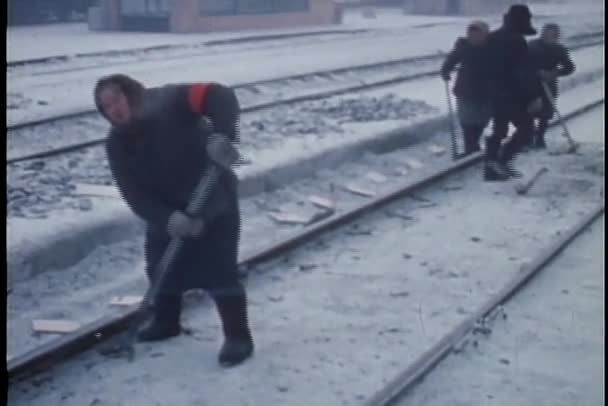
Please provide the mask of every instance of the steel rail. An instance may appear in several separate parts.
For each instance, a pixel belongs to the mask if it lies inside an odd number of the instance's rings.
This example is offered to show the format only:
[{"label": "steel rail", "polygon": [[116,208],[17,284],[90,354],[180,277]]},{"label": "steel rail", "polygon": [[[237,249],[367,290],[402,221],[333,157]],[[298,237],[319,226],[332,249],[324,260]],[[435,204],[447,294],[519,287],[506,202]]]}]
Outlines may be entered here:
[{"label": "steel rail", "polygon": [[463,338],[473,330],[479,320],[482,320],[489,315],[497,308],[507,302],[520,291],[572,242],[604,212],[604,205],[602,204],[592,210],[579,222],[564,235],[547,248],[528,265],[522,268],[519,273],[496,294],[488,300],[471,316],[462,322],[419,357],[395,378],[364,403],[365,406],[389,406],[412,390],[416,385],[456,348]]},{"label": "steel rail", "polygon": [[[438,170],[430,175],[420,176],[414,180],[408,180],[376,198],[361,204],[352,209],[327,218],[266,247],[247,254],[240,263],[240,267],[248,268],[283,254],[288,251],[312,240],[319,235],[334,229],[403,196],[480,162],[483,158],[483,153],[476,153],[458,161],[445,164]],[[88,349],[106,339],[125,330],[137,312],[139,306],[133,305],[117,314],[105,316],[75,331],[11,359],[7,360],[7,369],[9,382],[25,378],[50,367],[76,354]],[[604,98],[587,104],[567,114],[563,118],[567,120],[575,118],[604,103]],[[555,120],[549,126],[557,125]]]}]

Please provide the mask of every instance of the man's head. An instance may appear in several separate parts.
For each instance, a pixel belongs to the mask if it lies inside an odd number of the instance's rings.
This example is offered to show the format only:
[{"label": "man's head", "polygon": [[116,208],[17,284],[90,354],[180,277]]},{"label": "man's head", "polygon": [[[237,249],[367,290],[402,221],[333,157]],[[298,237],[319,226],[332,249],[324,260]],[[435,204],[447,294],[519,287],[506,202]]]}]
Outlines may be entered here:
[{"label": "man's head", "polygon": [[94,90],[95,103],[98,110],[104,117],[114,125],[122,126],[129,123],[137,114],[141,106],[143,92],[144,88],[142,84],[131,78],[125,75],[119,74],[115,74],[100,79],[97,83]]},{"label": "man's head", "polygon": [[532,15],[527,5],[516,4],[511,6],[506,15],[505,13],[504,20],[505,24],[510,27],[518,33],[522,35],[534,35],[538,32],[532,27],[531,22]]},{"label": "man's head", "polygon": [[472,45],[478,46],[484,44],[487,38],[489,31],[489,26],[485,22],[481,21],[474,21],[467,27],[467,38]]},{"label": "man's head", "polygon": [[560,28],[558,24],[552,23],[548,23],[550,24],[546,24],[542,27],[541,34],[541,39],[545,42],[553,44],[558,43],[560,38]]}]

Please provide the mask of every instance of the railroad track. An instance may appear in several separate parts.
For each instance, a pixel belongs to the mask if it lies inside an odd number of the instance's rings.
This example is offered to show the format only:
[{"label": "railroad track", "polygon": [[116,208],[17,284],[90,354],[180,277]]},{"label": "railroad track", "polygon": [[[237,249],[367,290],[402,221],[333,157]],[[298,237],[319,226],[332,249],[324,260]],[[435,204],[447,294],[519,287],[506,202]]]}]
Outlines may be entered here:
[{"label": "railroad track", "polygon": [[[369,33],[369,29],[352,29],[350,30],[328,30],[308,32],[277,34],[259,35],[248,37],[223,39],[206,41],[201,43],[187,44],[159,45],[136,49],[80,53],[68,56],[59,55],[47,57],[13,61],[8,61],[7,64],[8,69],[26,66],[28,67],[42,64],[67,62],[75,58],[118,57],[131,57],[131,60],[120,63],[113,63],[108,66],[115,66],[138,61],[136,58],[140,56],[159,51],[180,51],[184,49],[209,48],[218,46],[256,42],[261,42],[266,45],[270,41],[316,36],[329,36],[334,35],[339,36],[366,33]],[[69,72],[79,70],[84,70],[93,67],[98,67],[98,65],[89,65],[87,66],[61,70],[55,70],[50,73],[65,72]],[[180,58],[197,56],[202,53],[197,53],[181,54],[176,57]]]},{"label": "railroad track", "polygon": [[[321,71],[267,80],[237,84],[233,85],[243,106],[242,113],[247,114],[278,106],[321,99],[343,94],[406,82],[436,75],[439,73],[436,67],[445,54],[433,54],[410,58],[405,58],[325,71]],[[65,154],[104,144],[106,124],[96,111],[89,110],[10,126],[7,135],[8,142],[7,165]],[[572,51],[603,44],[603,39],[598,39],[604,32],[576,36],[566,41]],[[310,81],[317,84],[316,88],[330,87],[329,89],[310,92]],[[49,143],[55,143],[57,139],[61,139],[60,145],[49,146]],[[288,92],[295,96],[285,98],[281,95]],[[372,77],[367,80],[362,80],[357,76]],[[79,141],[83,138],[89,138],[85,141]],[[79,138],[78,143],[73,138]]]},{"label": "railroad track", "polygon": [[[364,214],[368,214],[402,197],[409,196],[423,188],[428,187],[473,166],[481,160],[482,154],[477,154],[462,160],[444,165],[439,170],[394,188],[347,211],[334,215],[267,247],[259,249],[246,256],[239,264],[244,268],[252,268],[283,255],[338,228],[361,218]],[[135,315],[135,307],[131,307],[117,315],[105,317],[87,325],[75,332],[8,360],[7,367],[10,382],[17,382],[55,365],[123,331]],[[455,342],[471,329],[471,324],[490,313],[496,306],[502,303],[554,255],[557,250],[552,248],[549,254],[530,265],[525,275],[519,275],[517,281],[512,283],[495,298],[490,301],[443,339],[430,351],[426,353],[393,382],[370,400],[370,405],[387,404],[408,389],[442,357],[452,348]],[[603,212],[603,205],[592,212],[575,230],[565,235],[558,245],[563,248],[583,227]],[[565,116],[567,120],[576,118],[603,104],[604,100],[600,99],[581,107]]]},{"label": "railroad track", "polygon": [[487,301],[471,316],[458,325],[399,374],[393,380],[364,403],[365,406],[385,406],[394,405],[405,396],[429,373],[451,354],[461,351],[465,338],[480,331],[500,315],[501,308],[515,296],[579,236],[593,224],[604,212],[605,206],[602,204],[587,213],[578,223],[542,252],[527,266],[495,295]]}]

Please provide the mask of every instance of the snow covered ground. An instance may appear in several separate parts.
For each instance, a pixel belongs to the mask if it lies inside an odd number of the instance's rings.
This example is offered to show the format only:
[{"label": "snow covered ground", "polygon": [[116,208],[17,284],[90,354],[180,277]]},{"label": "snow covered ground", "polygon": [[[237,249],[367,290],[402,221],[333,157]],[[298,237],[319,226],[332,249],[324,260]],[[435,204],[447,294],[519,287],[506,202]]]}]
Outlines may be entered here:
[{"label": "snow covered ground", "polygon": [[[339,212],[348,209],[367,199],[343,190],[345,185],[352,183],[375,193],[381,193],[391,189],[396,183],[431,173],[449,160],[449,138],[447,133],[437,133],[421,144],[383,155],[365,154],[336,168],[318,171],[312,176],[290,183],[287,187],[242,200],[243,220],[242,257],[286,236],[301,226],[297,225],[278,225],[268,216],[273,212],[286,212],[309,218],[321,212],[306,199],[311,194],[335,200]],[[102,243],[88,256],[72,266],[45,272],[27,278],[15,275],[9,302],[10,330],[9,353],[13,354],[52,338],[48,336],[37,337],[29,335],[31,318],[69,318],[84,322],[88,322],[109,312],[107,304],[113,295],[139,293],[145,288],[141,260],[141,234],[136,238],[107,245]],[[582,103],[594,100],[600,93],[591,89],[602,89],[596,84],[589,84],[564,94],[561,106],[564,113],[571,111]],[[602,134],[602,122],[586,116],[579,120],[591,121],[593,125],[586,124],[585,139],[578,138],[579,131],[571,130],[578,141],[599,144],[598,134]],[[99,199],[94,203],[99,205],[98,210],[111,211],[117,209],[114,199]],[[550,139],[550,149],[559,151],[565,142],[554,129]],[[44,223],[30,219],[30,226],[37,224],[48,229],[55,222],[62,221],[62,217],[55,216]],[[378,182],[369,178],[370,172],[376,172],[386,176],[386,182]],[[437,154],[432,151],[431,146],[442,146],[445,152]],[[396,213],[394,218],[403,218],[403,213]],[[578,120],[573,120],[575,130],[579,126]],[[272,236],[260,239],[259,235]],[[12,222],[16,227],[20,222]]]},{"label": "snow covered ground", "polygon": [[[335,148],[345,147],[364,140],[371,140],[383,133],[430,119],[447,113],[444,84],[436,77],[415,81],[314,101],[279,107],[243,115],[241,127],[242,135],[241,153],[252,163],[238,168],[240,178],[250,177]],[[87,211],[104,209],[100,205],[107,204],[107,200],[92,200],[88,203],[75,190],[76,182],[99,184],[113,184],[103,148],[99,147],[53,159],[18,164],[8,169],[8,217],[44,218],[49,217],[64,217],[63,210],[67,208]],[[597,62],[599,46],[572,52],[578,71],[575,77],[600,69]],[[82,128],[81,137],[92,138],[87,133],[93,133],[100,137],[104,136],[101,127]],[[61,135],[48,134],[54,138]]]},{"label": "snow covered ground", "polygon": [[535,405],[571,406],[576,405],[601,405],[605,403],[604,356],[605,280],[603,258],[605,215],[594,223],[589,231],[582,234],[568,248],[505,307],[508,318],[494,323],[491,336],[478,339],[477,349],[471,346],[458,356],[451,356],[434,371],[408,396],[395,404],[401,406],[483,405],[488,404],[522,406]]},{"label": "snow covered ground", "polygon": [[[148,85],[158,85],[173,81],[218,81],[230,84],[271,78],[286,75],[347,66],[395,58],[427,54],[450,48],[456,36],[461,35],[470,18],[407,16],[397,11],[382,10],[374,20],[366,20],[354,14],[352,24],[347,17],[344,27],[375,29],[368,35],[361,34],[338,36],[334,40],[318,43],[314,40],[299,39],[284,42],[283,46],[269,47],[246,44],[209,49],[201,48],[187,57],[169,58],[161,53],[149,60],[135,61],[114,66],[112,57],[98,58],[90,69],[71,71],[58,71],[51,75],[46,74],[21,76],[9,74],[7,80],[7,99],[20,101],[19,108],[7,111],[7,119],[9,124],[92,108],[91,90],[95,82],[100,76],[119,71],[132,75]],[[595,13],[590,9],[578,10],[574,16],[571,9],[562,7],[552,8],[552,16],[539,17],[535,21],[539,24],[550,19],[564,24],[564,36],[603,27],[603,5],[594,7]],[[107,41],[103,35],[127,35],[123,34],[92,34],[75,37],[68,34],[67,44],[73,44],[75,50],[97,35],[102,35],[100,43]],[[27,41],[42,42],[23,35],[21,45],[15,45],[15,49],[28,48]],[[485,17],[494,27],[498,24],[500,16]],[[9,33],[9,47],[20,43],[16,38],[13,43]]]},{"label": "snow covered ground", "polygon": [[[480,182],[480,168],[473,168],[397,202],[288,255],[252,270],[248,281],[252,322],[258,350],[252,360],[240,367],[226,371],[216,366],[215,358],[219,343],[218,321],[211,306],[188,309],[183,320],[190,334],[160,344],[138,346],[136,367],[123,360],[106,359],[91,351],[27,384],[11,386],[8,399],[12,405],[154,405],[177,404],[210,405],[218,404],[245,405],[276,404],[305,405],[358,405],[476,308],[518,272],[519,267],[533,258],[541,248],[573,224],[591,208],[602,201],[603,181],[603,136],[596,123],[603,121],[603,110],[599,109],[569,125],[573,133],[594,134],[578,155],[551,156],[545,152],[528,154],[517,161],[526,174],[545,164],[550,170],[524,198],[513,193],[513,182],[491,184]],[[548,136],[551,149],[565,146],[557,127]],[[387,159],[394,167],[395,161],[407,162],[403,151],[394,151]],[[131,258],[138,253],[122,252],[114,270],[121,275],[120,258]],[[101,250],[98,264],[93,266],[105,266]],[[342,172],[340,176],[352,177],[354,173]],[[302,196],[313,191],[303,187]],[[321,182],[313,182],[314,192]]]},{"label": "snow covered ground", "polygon": [[[7,62],[66,55],[67,56],[86,53],[123,50],[169,45],[199,44],[203,42],[277,34],[300,32],[305,33],[331,30],[372,29],[397,29],[439,24],[466,24],[472,17],[456,17],[413,15],[405,15],[398,10],[378,8],[375,19],[365,18],[361,10],[353,9],[346,10],[342,24],[338,25],[311,27],[301,27],[293,29],[256,30],[233,32],[180,34],[156,33],[91,32],[85,23],[59,24],[40,26],[10,27],[7,31]],[[544,17],[573,14],[593,14],[603,9],[603,1],[578,1],[538,3],[531,6],[535,15]]]},{"label": "snow covered ground", "polygon": [[40,26],[10,27],[7,32],[7,62],[19,61],[66,55],[71,56],[79,54],[135,49],[168,45],[178,46],[200,44],[212,41],[220,41],[278,34],[308,33],[338,30],[405,28],[429,24],[464,24],[467,18],[460,17],[424,16],[403,15],[396,10],[381,10],[377,12],[377,19],[365,19],[360,10],[347,10],[343,24],[312,27],[300,27],[289,29],[255,30],[231,32],[181,34],[159,33],[91,32],[85,23]]}]

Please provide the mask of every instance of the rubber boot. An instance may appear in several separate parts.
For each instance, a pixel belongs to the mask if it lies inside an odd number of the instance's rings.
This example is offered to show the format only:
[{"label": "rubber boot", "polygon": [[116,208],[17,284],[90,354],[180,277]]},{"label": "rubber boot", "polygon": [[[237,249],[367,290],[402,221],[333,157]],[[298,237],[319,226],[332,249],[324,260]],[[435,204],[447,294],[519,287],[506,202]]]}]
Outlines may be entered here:
[{"label": "rubber boot", "polygon": [[540,120],[535,136],[535,141],[534,145],[535,149],[546,149],[545,136],[546,131],[548,126],[548,124],[546,120]]},{"label": "rubber boot", "polygon": [[504,181],[508,180],[510,176],[506,168],[500,162],[493,160],[486,160],[484,167],[484,181]]},{"label": "rubber boot", "polygon": [[462,126],[464,139],[465,155],[469,155],[476,152],[480,150],[479,141],[481,135],[484,129],[477,126]]},{"label": "rubber boot", "polygon": [[516,178],[520,178],[523,176],[522,173],[515,168],[513,160],[509,160],[511,161],[506,162],[503,166],[510,177]]},{"label": "rubber boot", "polygon": [[224,335],[224,341],[218,357],[218,361],[221,366],[228,367],[238,365],[247,359],[253,354],[254,346],[251,332],[249,328],[247,314],[247,303],[244,288],[240,287],[236,292],[226,293],[214,295],[214,298],[222,324]]},{"label": "rubber boot", "polygon": [[179,335],[181,331],[179,320],[181,313],[181,295],[160,295],[156,302],[152,317],[145,326],[141,328],[138,333],[138,341],[144,342],[161,341]]}]

